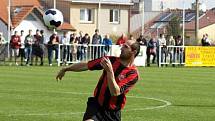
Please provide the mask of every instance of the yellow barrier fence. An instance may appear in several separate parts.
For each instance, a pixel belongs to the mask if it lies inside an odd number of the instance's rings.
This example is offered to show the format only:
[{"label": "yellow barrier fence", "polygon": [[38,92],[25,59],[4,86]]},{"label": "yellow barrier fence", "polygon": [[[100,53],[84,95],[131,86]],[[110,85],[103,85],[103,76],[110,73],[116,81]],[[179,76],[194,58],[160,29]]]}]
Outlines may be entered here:
[{"label": "yellow barrier fence", "polygon": [[215,47],[211,47],[195,46],[187,46],[185,52],[185,66],[215,66]]}]

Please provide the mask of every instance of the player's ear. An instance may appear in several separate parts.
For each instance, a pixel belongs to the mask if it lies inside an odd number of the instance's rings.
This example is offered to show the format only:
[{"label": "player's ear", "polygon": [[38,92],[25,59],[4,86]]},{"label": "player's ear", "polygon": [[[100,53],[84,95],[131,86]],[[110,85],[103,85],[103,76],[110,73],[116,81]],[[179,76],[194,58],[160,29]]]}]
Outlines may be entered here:
[{"label": "player's ear", "polygon": [[137,50],[133,50],[132,52],[135,56],[137,54]]}]

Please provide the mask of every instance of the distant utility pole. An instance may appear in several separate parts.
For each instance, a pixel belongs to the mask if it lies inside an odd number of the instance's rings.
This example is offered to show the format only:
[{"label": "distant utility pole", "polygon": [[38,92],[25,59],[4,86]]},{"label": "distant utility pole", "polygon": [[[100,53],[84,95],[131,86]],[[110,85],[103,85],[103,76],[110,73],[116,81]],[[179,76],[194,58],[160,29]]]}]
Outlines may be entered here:
[{"label": "distant utility pole", "polygon": [[144,35],[144,0],[142,0],[142,29],[141,34]]},{"label": "distant utility pole", "polygon": [[[56,0],[54,0],[53,7],[55,10],[56,8]],[[56,31],[56,29],[53,29],[54,34]]]},{"label": "distant utility pole", "polygon": [[199,26],[199,0],[196,0],[196,11],[195,24],[195,36],[196,42],[198,40],[198,36]]},{"label": "distant utility pole", "polygon": [[161,0],[160,4],[160,8],[163,13],[164,7],[164,2],[165,1]]},{"label": "distant utility pole", "polygon": [[11,28],[10,30],[11,26],[11,10],[10,12],[11,8],[11,0],[8,0],[8,4],[7,8],[8,12],[7,10],[8,14],[8,34],[7,32],[8,36],[7,34],[8,38],[8,41],[7,39],[8,45],[8,49],[7,47],[8,51],[8,59],[10,56],[10,48],[9,44],[10,46],[9,42],[10,44],[11,32]]},{"label": "distant utility pole", "polygon": [[97,20],[97,28],[100,32],[100,22],[101,18],[100,20],[101,7],[101,0],[99,0],[98,7]]},{"label": "distant utility pole", "polygon": [[54,0],[53,7],[55,10],[56,8],[56,0]]},{"label": "distant utility pole", "polygon": [[183,0],[183,47],[185,44],[185,11],[186,13],[185,8],[185,0]]}]

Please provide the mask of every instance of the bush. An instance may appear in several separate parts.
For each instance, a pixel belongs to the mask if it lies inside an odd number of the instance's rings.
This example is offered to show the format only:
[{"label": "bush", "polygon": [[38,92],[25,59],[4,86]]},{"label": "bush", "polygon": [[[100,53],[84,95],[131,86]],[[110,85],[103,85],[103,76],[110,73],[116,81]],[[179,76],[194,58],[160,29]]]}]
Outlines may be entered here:
[{"label": "bush", "polygon": [[108,35],[110,36],[110,40],[111,38],[114,45],[118,39],[121,35],[112,34]]}]

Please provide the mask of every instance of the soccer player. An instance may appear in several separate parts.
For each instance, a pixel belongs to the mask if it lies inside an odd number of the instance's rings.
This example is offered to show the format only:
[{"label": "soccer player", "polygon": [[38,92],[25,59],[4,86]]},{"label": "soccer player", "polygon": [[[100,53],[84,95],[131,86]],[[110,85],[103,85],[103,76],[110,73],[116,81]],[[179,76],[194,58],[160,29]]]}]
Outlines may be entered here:
[{"label": "soccer player", "polygon": [[121,110],[124,106],[126,101],[126,96],[125,96],[128,92],[134,85],[137,81],[139,77],[137,68],[135,67],[133,63],[135,58],[139,53],[140,49],[140,47],[139,43],[131,40],[130,40],[123,44],[121,51],[120,57],[104,57],[93,60],[86,63],[79,63],[71,65],[70,67],[62,68],[59,72],[56,77],[57,81],[62,79],[62,78],[67,71],[72,71],[77,72],[89,70],[103,70],[103,74],[102,74],[96,87],[94,91],[94,96],[88,98],[87,106],[86,111],[83,118],[84,121],[120,121],[121,119]]}]

